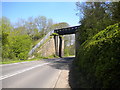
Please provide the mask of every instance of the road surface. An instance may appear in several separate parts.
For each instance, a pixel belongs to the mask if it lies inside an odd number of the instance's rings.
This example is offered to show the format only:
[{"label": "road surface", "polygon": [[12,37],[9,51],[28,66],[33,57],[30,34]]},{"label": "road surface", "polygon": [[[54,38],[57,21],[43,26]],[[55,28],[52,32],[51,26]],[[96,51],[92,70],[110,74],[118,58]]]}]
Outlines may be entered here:
[{"label": "road surface", "polygon": [[2,65],[1,64],[0,68],[2,68],[2,76],[0,78],[0,82],[2,82],[2,88],[55,88],[57,82],[59,78],[60,74],[62,70],[69,70],[69,64],[72,62],[73,58],[74,57],[71,57],[67,58],[62,58],[54,59],[50,59],[35,61],[26,62],[10,64]]}]

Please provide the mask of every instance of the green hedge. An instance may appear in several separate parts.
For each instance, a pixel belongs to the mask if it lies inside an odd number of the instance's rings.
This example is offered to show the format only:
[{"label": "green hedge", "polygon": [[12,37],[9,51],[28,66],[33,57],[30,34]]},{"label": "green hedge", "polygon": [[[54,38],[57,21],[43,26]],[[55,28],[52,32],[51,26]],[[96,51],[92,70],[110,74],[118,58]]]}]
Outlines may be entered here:
[{"label": "green hedge", "polygon": [[91,40],[88,40],[83,43],[80,47],[79,52],[77,56],[78,56],[76,62],[79,67],[80,73],[81,71],[84,77],[87,81],[89,83],[89,87],[99,87],[108,88],[115,87],[120,88],[120,26],[119,28],[120,24],[116,23],[118,24],[112,25],[110,26],[105,29],[94,36],[93,36]]}]

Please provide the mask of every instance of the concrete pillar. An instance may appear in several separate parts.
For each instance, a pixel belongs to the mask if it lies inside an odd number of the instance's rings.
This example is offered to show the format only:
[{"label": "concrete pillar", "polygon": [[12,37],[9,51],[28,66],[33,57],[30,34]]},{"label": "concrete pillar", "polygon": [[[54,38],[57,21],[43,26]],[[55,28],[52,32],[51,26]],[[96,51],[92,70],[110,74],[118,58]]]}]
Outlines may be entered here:
[{"label": "concrete pillar", "polygon": [[64,56],[64,38],[62,38],[62,56]]},{"label": "concrete pillar", "polygon": [[55,48],[55,52],[57,56],[62,57],[64,54],[64,39],[60,36],[54,36]]},{"label": "concrete pillar", "polygon": [[55,52],[58,57],[59,55],[59,36],[54,36],[55,48]]},{"label": "concrete pillar", "polygon": [[63,37],[59,36],[59,57],[65,56],[64,55],[64,41],[63,36],[61,36]]},{"label": "concrete pillar", "polygon": [[62,57],[62,38],[63,37],[59,36],[59,41],[60,39],[59,46],[59,57]]}]

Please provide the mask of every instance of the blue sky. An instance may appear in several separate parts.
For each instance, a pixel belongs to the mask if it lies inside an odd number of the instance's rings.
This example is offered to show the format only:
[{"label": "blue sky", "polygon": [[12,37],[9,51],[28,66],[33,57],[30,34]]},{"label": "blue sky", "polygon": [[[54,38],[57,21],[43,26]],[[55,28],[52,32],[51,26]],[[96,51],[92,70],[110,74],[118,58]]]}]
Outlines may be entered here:
[{"label": "blue sky", "polygon": [[54,19],[52,20],[57,23],[62,22],[67,22],[70,26],[74,26],[79,25],[79,18],[80,17],[76,16],[76,7],[75,2],[2,2],[2,16],[5,16],[10,19],[11,22],[13,23],[17,22],[18,18],[21,18],[26,19],[32,16],[34,17],[41,16],[46,16],[48,18]]}]

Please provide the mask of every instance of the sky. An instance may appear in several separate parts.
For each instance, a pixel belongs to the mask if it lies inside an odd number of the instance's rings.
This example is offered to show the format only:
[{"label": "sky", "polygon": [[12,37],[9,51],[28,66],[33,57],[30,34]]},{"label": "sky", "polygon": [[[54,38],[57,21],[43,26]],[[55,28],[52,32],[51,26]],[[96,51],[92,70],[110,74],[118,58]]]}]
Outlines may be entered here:
[{"label": "sky", "polygon": [[80,17],[76,16],[76,7],[75,2],[2,2],[2,16],[4,16],[10,19],[11,23],[13,23],[13,24],[19,20],[21,18],[26,20],[30,17],[45,16],[49,19],[51,19],[55,22],[57,23],[62,22],[66,22],[71,26],[75,26],[79,25],[79,18]]}]

